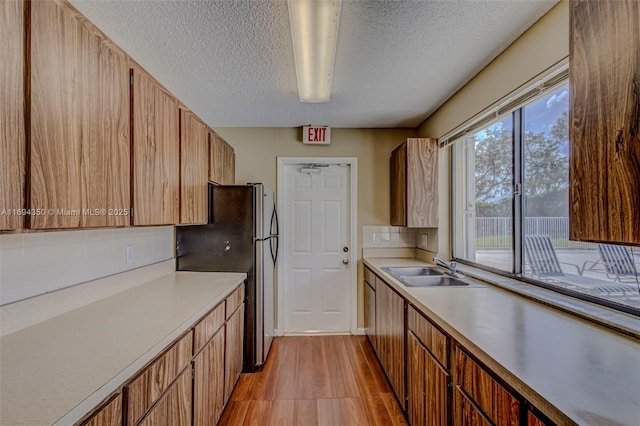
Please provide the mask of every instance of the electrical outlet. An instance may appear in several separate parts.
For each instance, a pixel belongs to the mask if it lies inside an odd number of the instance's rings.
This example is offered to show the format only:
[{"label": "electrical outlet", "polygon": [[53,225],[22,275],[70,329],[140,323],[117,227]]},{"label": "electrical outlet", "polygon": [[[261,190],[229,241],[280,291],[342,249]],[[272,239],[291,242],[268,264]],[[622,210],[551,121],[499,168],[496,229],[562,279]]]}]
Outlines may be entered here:
[{"label": "electrical outlet", "polygon": [[425,247],[428,246],[428,234],[422,234],[421,239],[421,246]]},{"label": "electrical outlet", "polygon": [[372,235],[373,243],[378,244],[381,242],[380,235],[379,233],[373,233]]},{"label": "electrical outlet", "polygon": [[134,249],[133,245],[126,245],[125,248],[126,263],[129,264],[133,263],[134,259]]}]

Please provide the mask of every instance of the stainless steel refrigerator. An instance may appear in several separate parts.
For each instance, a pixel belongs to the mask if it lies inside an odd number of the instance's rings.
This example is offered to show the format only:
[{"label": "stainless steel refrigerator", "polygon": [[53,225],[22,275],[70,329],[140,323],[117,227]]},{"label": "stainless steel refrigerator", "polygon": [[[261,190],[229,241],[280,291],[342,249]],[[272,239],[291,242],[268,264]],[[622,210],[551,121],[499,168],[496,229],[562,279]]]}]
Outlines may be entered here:
[{"label": "stainless steel refrigerator", "polygon": [[266,360],[274,334],[275,324],[275,284],[274,271],[278,250],[278,221],[273,192],[261,184],[248,184],[244,186],[218,186],[209,184],[209,217],[207,225],[182,226],[176,227],[177,256],[177,270],[191,271],[247,272],[245,298],[246,306],[245,313],[244,372],[255,372]]}]

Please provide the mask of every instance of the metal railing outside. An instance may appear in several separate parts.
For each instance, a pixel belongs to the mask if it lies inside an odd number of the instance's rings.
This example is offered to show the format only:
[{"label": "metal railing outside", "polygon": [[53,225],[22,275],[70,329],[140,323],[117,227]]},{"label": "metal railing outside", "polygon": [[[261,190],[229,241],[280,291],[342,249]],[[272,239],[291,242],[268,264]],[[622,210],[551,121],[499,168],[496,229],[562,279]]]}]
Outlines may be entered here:
[{"label": "metal railing outside", "polygon": [[[597,248],[597,244],[569,241],[569,221],[568,217],[526,217],[524,223],[524,232],[531,235],[536,234],[549,236],[555,249],[593,249]],[[512,247],[513,235],[513,218],[509,217],[476,217],[476,249],[509,249]]]}]

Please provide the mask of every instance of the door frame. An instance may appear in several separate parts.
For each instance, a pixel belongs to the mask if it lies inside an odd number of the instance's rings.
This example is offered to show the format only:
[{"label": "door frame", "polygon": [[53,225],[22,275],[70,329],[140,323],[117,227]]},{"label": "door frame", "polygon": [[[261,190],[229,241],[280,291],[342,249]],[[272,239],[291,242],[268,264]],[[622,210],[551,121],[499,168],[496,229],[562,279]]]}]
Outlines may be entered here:
[{"label": "door frame", "polygon": [[[357,157],[283,157],[277,156],[277,185],[276,202],[280,209],[284,204],[284,167],[288,165],[303,164],[318,164],[335,165],[344,164],[350,166],[350,204],[350,233],[349,240],[350,254],[349,258],[350,266],[349,294],[350,300],[350,332],[354,335],[358,334],[357,323],[357,271],[358,267],[357,260],[358,247],[357,216],[357,191],[358,161]],[[277,265],[278,270],[277,277],[277,329],[274,334],[282,336],[284,332],[284,273],[279,273],[284,270],[284,254],[278,256]],[[287,243],[285,228],[280,226],[281,247]],[[284,210],[279,210],[281,218],[284,218]]]}]

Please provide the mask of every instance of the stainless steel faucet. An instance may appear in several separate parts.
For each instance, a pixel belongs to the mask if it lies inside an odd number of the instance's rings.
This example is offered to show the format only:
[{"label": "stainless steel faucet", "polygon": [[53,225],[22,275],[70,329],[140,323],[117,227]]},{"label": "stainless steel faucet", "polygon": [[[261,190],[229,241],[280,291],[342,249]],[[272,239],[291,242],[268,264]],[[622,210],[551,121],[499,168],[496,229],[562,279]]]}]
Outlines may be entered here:
[{"label": "stainless steel faucet", "polygon": [[456,272],[457,267],[457,263],[452,261],[453,262],[448,262],[438,257],[434,257],[433,260],[436,264],[448,270],[450,275],[456,278],[463,278],[465,277],[461,274]]}]

